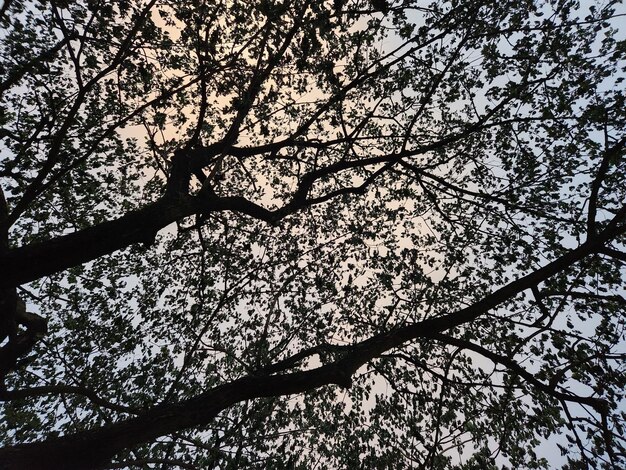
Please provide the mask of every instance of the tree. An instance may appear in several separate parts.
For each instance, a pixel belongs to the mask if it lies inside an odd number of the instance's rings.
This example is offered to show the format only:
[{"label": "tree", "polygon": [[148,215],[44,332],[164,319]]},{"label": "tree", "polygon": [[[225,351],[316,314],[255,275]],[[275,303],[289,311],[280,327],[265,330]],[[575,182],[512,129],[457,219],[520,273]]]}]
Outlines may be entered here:
[{"label": "tree", "polygon": [[624,281],[626,217],[624,62],[626,43],[620,36],[620,2],[559,0],[375,1],[250,0],[179,2],[171,0],[4,1],[1,11],[0,286],[1,468],[497,468],[545,468],[551,458],[539,450],[543,442],[562,450],[564,468],[615,468],[624,463]]}]

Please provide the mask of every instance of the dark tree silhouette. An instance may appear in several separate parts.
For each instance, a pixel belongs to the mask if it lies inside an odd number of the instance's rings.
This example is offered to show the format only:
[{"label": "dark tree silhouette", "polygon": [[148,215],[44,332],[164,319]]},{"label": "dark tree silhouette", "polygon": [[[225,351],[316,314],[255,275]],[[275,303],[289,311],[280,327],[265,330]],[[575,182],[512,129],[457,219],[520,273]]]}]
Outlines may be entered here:
[{"label": "dark tree silhouette", "polygon": [[425,468],[617,468],[624,464],[626,174],[623,157],[626,145],[624,8],[620,1],[529,0],[377,1],[241,0],[5,1],[0,9],[0,395],[2,404],[0,468]]}]

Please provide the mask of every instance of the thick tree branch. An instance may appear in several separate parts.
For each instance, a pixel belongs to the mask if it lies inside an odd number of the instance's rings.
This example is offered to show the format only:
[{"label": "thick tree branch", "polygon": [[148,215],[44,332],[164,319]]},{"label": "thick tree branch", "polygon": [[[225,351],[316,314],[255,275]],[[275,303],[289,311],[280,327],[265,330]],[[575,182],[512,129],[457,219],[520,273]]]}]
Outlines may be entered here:
[{"label": "thick tree branch", "polygon": [[[0,348],[0,390],[8,372],[14,369],[19,359],[29,353],[35,345],[47,332],[47,321],[39,315],[26,311],[26,306],[22,300],[17,297],[16,288],[0,289],[0,340],[4,340],[7,335],[10,341]],[[26,331],[20,331],[19,325],[23,325]]]},{"label": "thick tree branch", "polygon": [[106,222],[83,230],[42,242],[10,250],[0,256],[0,264],[3,268],[0,272],[0,287],[16,286],[94,259],[139,242],[151,243],[159,229],[171,223],[193,214],[197,211],[197,205],[191,197],[174,199],[164,198],[141,209],[129,213],[115,220]]},{"label": "thick tree branch", "polygon": [[274,374],[296,366],[304,360],[312,356],[337,353],[351,350],[349,345],[336,345],[327,343],[323,343],[303,350],[293,355],[264,368],[260,372],[263,374]]},{"label": "thick tree branch", "polygon": [[[0,272],[0,287],[16,286],[94,259],[139,242],[150,243],[157,232],[168,224],[194,214],[228,210],[242,213],[274,225],[287,216],[309,205],[326,201],[330,198],[322,196],[313,200],[306,199],[315,182],[337,172],[384,163],[391,163],[439,149],[465,138],[475,132],[503,105],[503,101],[484,117],[463,131],[443,138],[438,141],[413,150],[359,160],[343,160],[312,171],[303,176],[289,203],[273,212],[240,196],[218,197],[208,186],[195,197],[188,195],[189,181],[196,169],[205,167],[218,155],[225,151],[229,146],[223,142],[186,152],[181,150],[175,154],[165,196],[156,202],[111,221],[50,240],[13,249],[4,254],[0,253],[0,263],[7,268]],[[342,192],[357,192],[351,189]]]},{"label": "thick tree branch", "polygon": [[608,247],[605,247],[600,250],[601,254],[602,253],[621,261],[626,262],[626,253],[621,251],[616,250]]},{"label": "thick tree branch", "polygon": [[[390,330],[356,344],[337,361],[311,370],[271,376],[249,376],[216,387],[193,398],[174,404],[158,406],[137,417],[100,428],[42,442],[0,449],[0,461],[11,462],[6,468],[28,468],[33,470],[43,468],[72,468],[103,465],[119,451],[179,430],[205,424],[212,420],[219,412],[241,401],[262,397],[291,395],[308,391],[331,384],[347,387],[351,386],[351,377],[358,368],[387,351],[419,338],[427,338],[473,320],[523,291],[544,281],[557,273],[567,269],[590,254],[596,252],[610,239],[626,230],[620,223],[626,216],[626,206],[596,237],[539,269],[508,284],[467,308],[449,314]],[[50,462],[58,463],[57,467],[50,467]]]}]

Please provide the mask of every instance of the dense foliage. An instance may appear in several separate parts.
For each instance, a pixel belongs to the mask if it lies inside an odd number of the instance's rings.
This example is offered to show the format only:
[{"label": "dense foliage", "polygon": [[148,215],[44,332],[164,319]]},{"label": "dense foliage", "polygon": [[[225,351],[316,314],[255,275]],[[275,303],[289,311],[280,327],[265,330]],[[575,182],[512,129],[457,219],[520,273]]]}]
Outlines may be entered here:
[{"label": "dense foliage", "polygon": [[626,462],[624,395],[626,196],[626,135],[624,6],[619,1],[533,0],[230,0],[183,2],[172,0],[5,0],[0,10],[0,394],[0,468],[410,468],[433,469],[544,468],[618,468]]}]

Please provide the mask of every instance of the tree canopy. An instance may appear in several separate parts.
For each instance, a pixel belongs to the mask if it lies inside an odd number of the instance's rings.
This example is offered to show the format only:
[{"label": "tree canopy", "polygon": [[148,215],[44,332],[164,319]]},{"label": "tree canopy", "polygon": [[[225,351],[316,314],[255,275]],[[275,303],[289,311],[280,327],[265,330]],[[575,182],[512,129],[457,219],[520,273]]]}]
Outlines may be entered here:
[{"label": "tree canopy", "polygon": [[171,0],[5,0],[0,9],[0,235],[0,468],[268,468],[484,469],[495,468],[618,468],[626,462],[625,410],[626,136],[624,8],[620,1],[534,0],[229,0],[182,2]]}]

